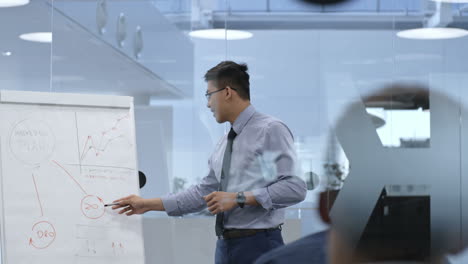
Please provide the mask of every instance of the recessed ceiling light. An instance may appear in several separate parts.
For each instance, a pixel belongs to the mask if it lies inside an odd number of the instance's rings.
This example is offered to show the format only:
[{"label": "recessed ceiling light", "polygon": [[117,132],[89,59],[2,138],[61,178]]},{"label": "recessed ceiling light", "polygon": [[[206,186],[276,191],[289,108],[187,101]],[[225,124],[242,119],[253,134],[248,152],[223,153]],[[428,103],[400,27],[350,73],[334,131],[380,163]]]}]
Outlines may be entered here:
[{"label": "recessed ceiling light", "polygon": [[51,43],[52,41],[52,33],[50,32],[36,32],[32,33],[28,33],[20,35],[19,38],[23,39],[23,40],[36,42],[45,43]]},{"label": "recessed ceiling light", "polygon": [[29,3],[29,0],[1,0],[0,3],[0,8],[7,7],[12,7],[25,5]]},{"label": "recessed ceiling light", "polygon": [[431,0],[434,2],[438,2],[451,3],[468,3],[468,0]]},{"label": "recessed ceiling light", "polygon": [[252,37],[253,35],[251,32],[238,30],[212,29],[207,29],[205,30],[199,30],[191,31],[189,34],[190,36],[195,38],[212,39],[223,40],[225,39],[230,40],[234,40],[247,39]]},{"label": "recessed ceiling light", "polygon": [[10,51],[4,51],[0,54],[3,54],[1,55],[7,57],[12,55],[12,52]]},{"label": "recessed ceiling light", "polygon": [[463,29],[453,28],[419,28],[417,29],[404,30],[397,33],[397,36],[401,38],[414,39],[422,39],[426,40],[437,39],[447,39],[463,37],[468,35],[468,31]]}]

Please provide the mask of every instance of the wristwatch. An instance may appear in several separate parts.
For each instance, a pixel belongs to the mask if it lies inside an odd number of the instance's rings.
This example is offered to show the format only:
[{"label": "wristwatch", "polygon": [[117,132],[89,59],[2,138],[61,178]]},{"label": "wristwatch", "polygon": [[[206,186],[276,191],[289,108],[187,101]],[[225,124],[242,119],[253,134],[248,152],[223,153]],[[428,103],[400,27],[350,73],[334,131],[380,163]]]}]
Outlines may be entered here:
[{"label": "wristwatch", "polygon": [[238,192],[236,196],[236,201],[241,209],[242,208],[244,207],[246,200],[246,196],[245,198],[244,192]]}]

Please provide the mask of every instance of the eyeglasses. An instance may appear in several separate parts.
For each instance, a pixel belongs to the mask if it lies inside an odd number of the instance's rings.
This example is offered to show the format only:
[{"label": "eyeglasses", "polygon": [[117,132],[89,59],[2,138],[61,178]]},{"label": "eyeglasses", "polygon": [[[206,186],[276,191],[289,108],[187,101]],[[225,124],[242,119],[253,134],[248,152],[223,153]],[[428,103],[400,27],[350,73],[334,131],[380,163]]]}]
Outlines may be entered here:
[{"label": "eyeglasses", "polygon": [[[221,89],[210,92],[205,93],[205,96],[208,101],[210,99],[212,94],[219,92],[226,89],[228,87],[223,87],[225,88],[221,88]],[[238,91],[234,88],[230,88],[233,90]]]}]

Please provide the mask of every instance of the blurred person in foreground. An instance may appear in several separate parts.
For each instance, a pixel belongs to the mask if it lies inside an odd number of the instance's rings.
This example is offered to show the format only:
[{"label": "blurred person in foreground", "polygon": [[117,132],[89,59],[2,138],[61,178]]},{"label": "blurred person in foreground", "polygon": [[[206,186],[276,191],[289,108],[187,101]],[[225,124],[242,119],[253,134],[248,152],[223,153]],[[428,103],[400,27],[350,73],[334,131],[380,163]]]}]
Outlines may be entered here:
[{"label": "blurred person in foreground", "polygon": [[[457,189],[449,188],[451,180],[460,181],[460,172],[456,169],[448,171],[446,164],[442,165],[436,161],[449,157],[452,165],[461,162],[452,156],[457,156],[457,152],[445,152],[440,149],[451,150],[464,143],[455,140],[463,136],[456,136],[460,126],[467,126],[459,123],[457,117],[468,115],[467,111],[459,102],[437,91],[431,91],[430,96],[428,88],[413,84],[396,83],[363,97],[362,101],[348,105],[330,133],[327,149],[328,153],[325,163],[326,173],[324,190],[320,195],[319,209],[322,220],[331,225],[328,231],[312,234],[279,248],[273,250],[260,257],[254,264],[309,263],[328,263],[335,264],[358,263],[450,263],[446,254],[457,254],[466,246],[459,235],[446,230],[462,230],[463,224],[458,221],[460,216],[456,213],[459,196],[437,195],[438,192],[457,194]],[[376,128],[382,125],[366,111],[367,106],[391,110],[429,111],[431,103],[432,140],[438,142],[428,146],[428,140],[420,140],[422,144],[411,144],[409,148],[387,149],[376,139]],[[420,182],[432,187],[418,193],[389,193],[391,186],[401,186],[408,190],[417,187]],[[454,201],[453,214],[439,214],[446,211],[445,206]],[[344,162],[337,153],[341,146],[349,159]],[[443,176],[446,181],[442,182],[436,177],[441,169],[446,172]],[[354,161],[352,173],[348,176],[351,161]],[[460,225],[454,227],[454,222]]]}]

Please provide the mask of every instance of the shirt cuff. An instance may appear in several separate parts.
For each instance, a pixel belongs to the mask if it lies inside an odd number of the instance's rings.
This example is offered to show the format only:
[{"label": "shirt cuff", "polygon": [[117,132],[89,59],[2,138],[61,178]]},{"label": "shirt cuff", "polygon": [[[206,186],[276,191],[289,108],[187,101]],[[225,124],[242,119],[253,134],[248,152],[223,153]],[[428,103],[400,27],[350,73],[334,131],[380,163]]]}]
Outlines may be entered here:
[{"label": "shirt cuff", "polygon": [[162,197],[161,199],[166,212],[169,216],[181,216],[182,214],[178,206],[176,198],[175,199],[174,195],[169,195],[165,197]]},{"label": "shirt cuff", "polygon": [[252,191],[252,193],[254,196],[256,200],[263,208],[267,210],[271,210],[272,208],[272,201],[267,189],[267,187],[264,188],[256,189]]}]

